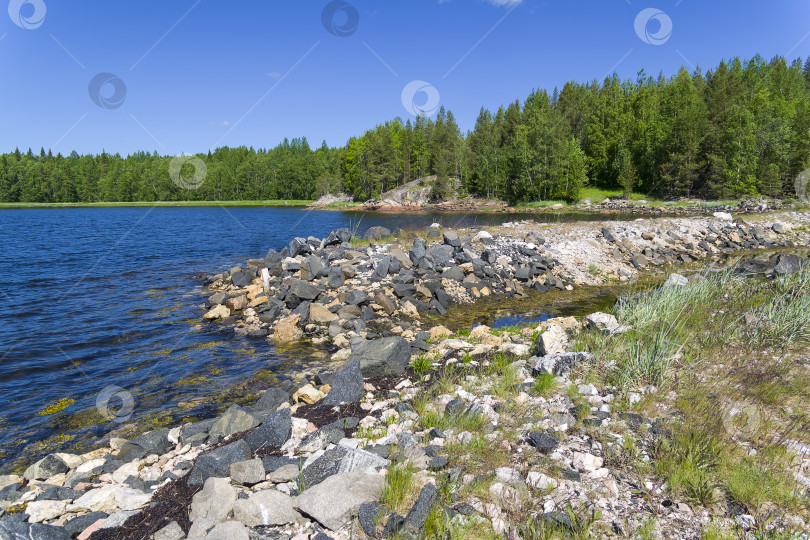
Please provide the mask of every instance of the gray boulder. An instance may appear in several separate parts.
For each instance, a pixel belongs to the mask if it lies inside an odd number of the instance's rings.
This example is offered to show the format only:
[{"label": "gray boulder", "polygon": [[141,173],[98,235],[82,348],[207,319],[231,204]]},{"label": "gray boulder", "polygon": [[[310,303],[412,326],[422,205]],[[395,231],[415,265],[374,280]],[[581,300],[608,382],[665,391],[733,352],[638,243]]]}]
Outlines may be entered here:
[{"label": "gray boulder", "polygon": [[224,304],[228,297],[227,293],[221,292],[217,292],[213,294],[206,300],[205,305],[206,308],[211,308],[217,305]]},{"label": "gray boulder", "polygon": [[332,530],[337,530],[351,520],[352,516],[362,504],[378,501],[385,482],[383,475],[375,474],[371,475],[358,472],[351,473],[340,473],[330,477],[319,484],[306,490],[295,499],[295,506],[302,512],[308,515],[324,526]]},{"label": "gray boulder", "polygon": [[249,430],[258,425],[256,419],[245,411],[238,405],[232,405],[225,413],[214,422],[209,432],[210,437],[227,437],[233,434]]},{"label": "gray boulder", "polygon": [[265,410],[275,411],[280,405],[289,401],[290,397],[288,393],[280,388],[273,387],[266,390],[253,408],[258,411]]},{"label": "gray boulder", "polygon": [[325,452],[302,471],[299,486],[300,490],[309,489],[319,484],[328,478],[340,472],[341,462],[347,453],[348,449],[338,446]]},{"label": "gray boulder", "polygon": [[375,226],[369,228],[365,233],[363,237],[366,240],[380,240],[387,237],[391,236],[391,231],[384,227],[379,226]]},{"label": "gray boulder", "polygon": [[341,228],[336,231],[336,234],[342,243],[345,243],[350,241],[352,237],[351,231],[347,228]]},{"label": "gray boulder", "polygon": [[301,237],[296,237],[289,243],[288,250],[291,257],[295,257],[298,255],[306,255],[312,251],[311,246],[308,244],[306,239]]},{"label": "gray boulder", "polygon": [[377,262],[375,269],[375,273],[378,277],[383,278],[388,275],[391,264],[391,258],[388,256],[384,256],[381,260]]},{"label": "gray boulder", "polygon": [[246,436],[244,440],[249,448],[255,451],[260,448],[283,445],[291,436],[291,419],[289,408],[285,408],[274,413],[257,428],[251,433]]},{"label": "gray boulder", "polygon": [[71,540],[71,537],[63,527],[59,527],[36,523],[35,524],[18,521],[6,520],[0,520],[0,540]]},{"label": "gray boulder", "polygon": [[445,269],[443,273],[441,277],[457,281],[462,281],[464,278],[464,271],[459,267],[454,265]]},{"label": "gray boulder", "polygon": [[364,342],[353,350],[347,361],[359,360],[362,373],[364,377],[396,377],[403,374],[410,360],[410,345],[403,337],[387,337]]},{"label": "gray boulder", "polygon": [[80,533],[100,519],[106,519],[109,515],[104,512],[96,511],[71,519],[65,523],[64,527],[66,532],[72,537],[78,536]]},{"label": "gray boulder", "polygon": [[322,403],[325,406],[329,406],[338,405],[342,403],[356,403],[360,402],[364,394],[363,383],[363,376],[361,370],[359,358],[347,363],[335,374],[331,384],[331,389],[329,393]]},{"label": "gray boulder", "polygon": [[317,278],[325,272],[326,266],[323,260],[320,256],[313,254],[306,261],[306,266],[309,272],[313,278]]},{"label": "gray boulder", "polygon": [[30,466],[26,470],[23,474],[24,478],[31,480],[45,480],[55,475],[67,472],[69,468],[63,460],[54,454],[49,455]]},{"label": "gray boulder", "polygon": [[230,464],[237,463],[251,459],[251,451],[244,439],[243,439],[215,449],[207,454],[201,455],[197,460],[189,476],[188,484],[193,485],[204,484],[207,479],[212,477],[225,478],[230,475]]},{"label": "gray boulder", "polygon": [[802,267],[805,263],[800,257],[794,254],[780,254],[778,258],[776,266],[774,268],[774,273],[777,275],[786,275],[800,271]]},{"label": "gray boulder", "polygon": [[341,239],[335,231],[331,231],[323,241],[323,246],[326,247],[335,245],[339,245],[341,243]]},{"label": "gray boulder", "polygon": [[689,282],[687,278],[681,275],[675,273],[671,273],[668,278],[662,287],[662,289],[667,289],[674,288],[683,287],[687,286]]},{"label": "gray boulder", "polygon": [[450,246],[454,248],[461,248],[461,242],[457,233],[453,231],[447,231],[443,233],[443,239],[445,244]]},{"label": "gray boulder", "polygon": [[438,494],[437,489],[434,484],[429,483],[422,488],[417,500],[406,517],[401,529],[400,533],[403,538],[415,540],[422,537],[427,520],[432,509],[438,499]]},{"label": "gray boulder", "polygon": [[426,251],[425,240],[420,238],[415,239],[412,247],[408,254],[410,259],[414,265],[418,265],[421,260],[425,257]]},{"label": "gray boulder", "polygon": [[245,287],[249,285],[251,281],[251,276],[247,272],[240,271],[234,272],[231,276],[232,282],[234,286],[241,288]]},{"label": "gray boulder", "polygon": [[230,465],[230,477],[234,483],[244,485],[253,485],[261,482],[265,480],[265,471],[261,459],[257,458],[255,459],[234,463]]},{"label": "gray boulder", "polygon": [[358,289],[352,289],[349,293],[347,298],[346,303],[350,305],[359,305],[369,300],[369,296],[364,290]]},{"label": "gray boulder", "polygon": [[530,432],[527,437],[529,443],[543,453],[548,453],[556,449],[560,445],[560,440],[548,434],[540,432]]},{"label": "gray boulder", "polygon": [[302,280],[295,280],[291,285],[288,293],[294,296],[300,300],[313,300],[317,298],[321,291],[316,287]]},{"label": "gray boulder", "polygon": [[227,478],[210,478],[205,481],[203,489],[194,495],[190,507],[189,518],[193,522],[188,537],[193,538],[204,537],[207,531],[216,525],[227,520],[230,513],[237,499],[237,494]]},{"label": "gray boulder", "polygon": [[344,279],[342,270],[336,266],[329,268],[328,273],[328,287],[332,289],[336,289],[340,287],[344,284]]},{"label": "gray boulder", "polygon": [[529,364],[534,363],[533,372],[535,375],[540,374],[550,374],[564,377],[570,374],[573,367],[580,362],[594,362],[594,357],[591,353],[585,352],[565,352],[567,353],[551,354],[540,357],[533,357],[529,359]]},{"label": "gray boulder", "polygon": [[373,538],[377,537],[376,530],[378,522],[380,522],[387,512],[384,507],[375,503],[363,503],[358,510],[358,519],[363,531],[369,538]]},{"label": "gray boulder", "polygon": [[265,265],[271,275],[280,275],[282,270],[282,262],[283,258],[280,253],[272,249],[270,249],[265,257]]},{"label": "gray boulder", "polygon": [[454,252],[454,248],[445,244],[433,244],[427,248],[425,257],[429,260],[436,266],[445,266],[452,260]]}]

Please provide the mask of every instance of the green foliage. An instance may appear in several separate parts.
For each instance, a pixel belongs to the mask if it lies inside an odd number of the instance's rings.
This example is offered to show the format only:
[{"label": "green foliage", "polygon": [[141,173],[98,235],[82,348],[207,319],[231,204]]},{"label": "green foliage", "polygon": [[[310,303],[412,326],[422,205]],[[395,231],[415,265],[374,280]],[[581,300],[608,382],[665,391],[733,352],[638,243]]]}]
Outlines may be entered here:
[{"label": "green foliage", "polygon": [[415,471],[413,467],[408,464],[398,464],[389,467],[382,493],[380,499],[382,503],[392,510],[401,513],[407,512],[408,508],[404,505],[415,486]]},{"label": "green foliage", "polygon": [[419,375],[432,369],[433,363],[429,357],[422,355],[420,355],[413,361],[412,366],[413,369],[416,374]]},{"label": "green foliage", "polygon": [[532,391],[535,394],[541,396],[545,396],[549,395],[556,385],[554,375],[549,373],[544,373],[537,376],[533,384]]},{"label": "green foliage", "polygon": [[307,199],[342,191],[362,201],[419,178],[428,179],[433,199],[443,199],[455,191],[532,206],[539,201],[575,201],[595,190],[616,190],[632,197],[632,190],[663,197],[698,196],[717,199],[760,194],[775,196],[792,194],[794,177],[810,164],[810,66],[777,56],[768,63],[758,56],[744,63],[737,57],[707,72],[680,70],[673,78],[654,78],[641,71],[635,81],[621,81],[615,74],[601,82],[566,83],[560,92],[532,91],[523,103],[517,101],[492,113],[482,107],[473,130],[464,137],[451,112],[442,108],[434,119],[421,116],[403,123],[399,118],[378,125],[337,148],[310,148],[305,138],[286,140],[273,149],[221,148],[197,156],[205,162],[208,172],[200,189],[188,190],[174,185],[167,172],[171,157],[141,151],[130,155],[54,155],[45,149],[0,155],[0,202],[31,203]]},{"label": "green foliage", "polygon": [[564,524],[560,521],[540,516],[534,516],[519,525],[518,530],[519,536],[525,540],[540,540],[567,539],[584,540],[594,537],[592,529],[594,524],[601,518],[601,512],[595,508],[576,510],[569,505],[565,512],[568,523]]}]

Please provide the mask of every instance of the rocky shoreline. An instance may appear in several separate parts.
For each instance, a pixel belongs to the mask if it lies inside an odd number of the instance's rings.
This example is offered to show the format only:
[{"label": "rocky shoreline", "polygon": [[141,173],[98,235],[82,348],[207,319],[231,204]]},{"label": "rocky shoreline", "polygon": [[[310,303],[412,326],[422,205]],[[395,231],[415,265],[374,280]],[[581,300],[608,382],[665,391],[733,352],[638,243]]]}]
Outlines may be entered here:
[{"label": "rocky shoreline", "polygon": [[[460,527],[482,527],[497,534],[513,534],[516,518],[509,509],[523,496],[542,498],[542,519],[571,528],[571,517],[565,509],[583,503],[622,536],[648,503],[630,494],[638,487],[606,464],[606,449],[572,426],[646,426],[637,437],[655,437],[661,420],[623,412],[613,416],[612,403],[641,399],[655,388],[598,387],[572,378],[572,366],[593,361],[590,354],[571,350],[571,338],[584,329],[611,334],[626,331],[611,314],[596,313],[583,318],[553,319],[534,327],[501,331],[480,325],[457,335],[432,321],[456,305],[471,304],[483,297],[526,298],[530,289],[538,293],[612,281],[628,281],[647,269],[713,259],[720,255],[810,246],[810,214],[795,212],[734,219],[726,216],[555,225],[523,221],[485,229],[443,230],[433,227],[417,235],[371,228],[362,239],[354,239],[347,229],[336,231],[324,239],[294,238],[287,248],[210,278],[205,318],[252,336],[284,343],[304,338],[328,348],[336,369],[319,373],[295,389],[269,388],[253,406],[232,406],[218,418],[155,431],[81,455],[53,454],[30,466],[22,475],[0,476],[0,539],[132,538],[205,539],[422,537],[436,511]],[[472,496],[441,508],[436,505],[443,485],[474,485],[480,477],[448,462],[449,449],[482,443],[497,446],[508,459],[489,472],[486,495]],[[698,538],[710,518],[683,501],[656,509],[665,538]],[[804,262],[794,255],[769,253],[740,267],[749,274],[780,274],[796,271]],[[466,387],[439,389],[435,398],[422,399],[443,371],[466,368]],[[537,380],[547,376],[584,397],[575,404],[567,393],[544,397],[531,393]],[[413,497],[400,499],[389,493],[403,466],[411,472]],[[511,414],[515,406],[532,408],[534,421],[524,424]],[[507,367],[513,375],[508,398],[497,391]],[[539,458],[555,463],[561,474],[553,477],[536,466]],[[427,426],[433,416],[458,420],[451,427]],[[685,286],[687,279],[674,274],[665,286]],[[731,526],[745,527],[748,518],[731,518]]]},{"label": "rocky shoreline", "polygon": [[266,335],[279,344],[307,338],[316,344],[326,343],[334,349],[333,361],[345,360],[352,347],[365,340],[394,335],[404,336],[415,350],[427,350],[423,325],[445,314],[452,305],[470,304],[483,297],[527,298],[529,290],[540,293],[558,290],[573,290],[576,286],[628,281],[648,269],[710,260],[722,255],[810,245],[806,213],[783,213],[779,220],[759,219],[749,221],[721,212],[710,218],[650,218],[626,222],[597,222],[551,226],[535,221],[508,222],[496,227],[441,231],[436,223],[420,234],[373,227],[367,230],[362,239],[355,239],[347,228],[332,232],[324,239],[297,237],[281,253],[271,249],[264,258],[248,260],[246,265],[208,278],[209,296],[204,318],[233,326],[237,332],[260,338]]}]

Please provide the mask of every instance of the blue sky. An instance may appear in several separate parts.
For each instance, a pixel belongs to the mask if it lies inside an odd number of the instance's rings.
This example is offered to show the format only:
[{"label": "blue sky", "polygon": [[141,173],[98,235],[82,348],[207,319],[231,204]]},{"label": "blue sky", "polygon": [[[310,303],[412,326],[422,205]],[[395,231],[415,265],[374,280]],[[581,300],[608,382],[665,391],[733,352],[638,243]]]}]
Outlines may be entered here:
[{"label": "blue sky", "polygon": [[[471,129],[481,105],[492,109],[527,96],[531,89],[560,87],[568,80],[589,81],[616,71],[622,78],[634,78],[642,67],[650,74],[674,75],[680,66],[710,68],[722,58],[785,55],[790,59],[810,56],[810,1],[780,0],[771,2],[672,0],[435,0],[381,1],[351,0],[338,5],[321,0],[219,2],[211,0],[118,1],[10,0],[8,17],[0,9],[0,152],[43,147],[66,154],[75,149],[81,153],[151,151],[168,154],[200,152],[222,145],[272,147],[286,137],[306,136],[313,147],[325,139],[330,146],[343,145],[348,138],[392,117],[412,118],[413,103],[420,107],[428,97],[452,110],[463,130]],[[403,104],[403,90],[413,81],[425,81],[431,94],[420,92]],[[89,85],[100,73],[112,74],[96,79],[95,102],[90,96]],[[326,8],[335,12],[327,29],[322,17]]]}]

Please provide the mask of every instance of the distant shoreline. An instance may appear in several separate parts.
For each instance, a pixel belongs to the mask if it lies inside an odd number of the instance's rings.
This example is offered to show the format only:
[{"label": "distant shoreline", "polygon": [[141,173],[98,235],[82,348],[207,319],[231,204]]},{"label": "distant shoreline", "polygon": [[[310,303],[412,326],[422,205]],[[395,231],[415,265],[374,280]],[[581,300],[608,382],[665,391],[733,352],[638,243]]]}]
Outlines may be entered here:
[{"label": "distant shoreline", "polygon": [[85,203],[0,203],[0,210],[5,209],[57,208],[89,208],[112,207],[148,207],[152,206],[165,207],[205,207],[216,206],[239,207],[305,207],[313,202],[309,200],[262,200],[258,201],[163,201],[141,202],[107,202]]}]

